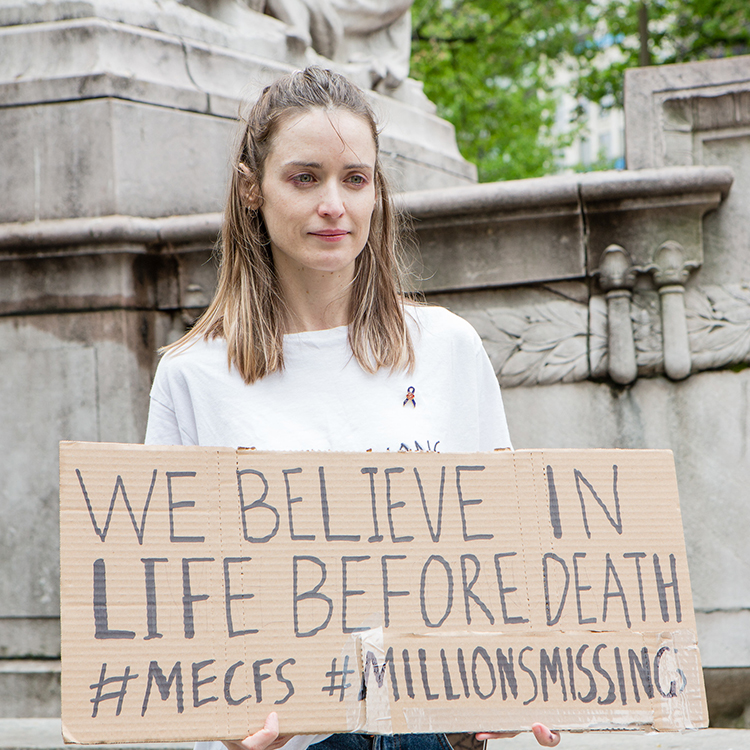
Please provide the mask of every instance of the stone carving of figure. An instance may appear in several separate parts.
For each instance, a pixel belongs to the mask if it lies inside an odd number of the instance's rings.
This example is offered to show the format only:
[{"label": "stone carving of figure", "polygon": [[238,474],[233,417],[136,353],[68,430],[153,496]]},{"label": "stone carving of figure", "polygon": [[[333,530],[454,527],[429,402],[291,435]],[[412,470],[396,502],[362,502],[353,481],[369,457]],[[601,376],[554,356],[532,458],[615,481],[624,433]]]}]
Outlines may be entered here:
[{"label": "stone carving of figure", "polygon": [[337,58],[344,62],[367,65],[370,71],[373,87],[393,89],[408,77],[411,41],[411,17],[410,10],[414,0],[331,0],[343,23],[344,37]]},{"label": "stone carving of figure", "polygon": [[263,12],[266,0],[176,0],[180,3],[204,14],[235,27],[240,27],[252,23],[252,15],[249,11]]},{"label": "stone carving of figure", "polygon": [[409,69],[411,26],[410,10],[413,0],[179,0],[184,4],[224,22],[237,26],[252,22],[247,11],[263,12],[280,20],[290,27],[290,37],[298,39],[304,46],[311,47],[319,54],[333,61],[365,70],[369,76],[371,86],[387,93],[395,89],[407,78]]},{"label": "stone carving of figure", "polygon": [[331,60],[338,59],[338,52],[341,47],[344,34],[344,28],[338,13],[329,0],[260,0],[259,4],[263,6],[263,12],[280,20],[291,27],[291,34],[323,56]]}]

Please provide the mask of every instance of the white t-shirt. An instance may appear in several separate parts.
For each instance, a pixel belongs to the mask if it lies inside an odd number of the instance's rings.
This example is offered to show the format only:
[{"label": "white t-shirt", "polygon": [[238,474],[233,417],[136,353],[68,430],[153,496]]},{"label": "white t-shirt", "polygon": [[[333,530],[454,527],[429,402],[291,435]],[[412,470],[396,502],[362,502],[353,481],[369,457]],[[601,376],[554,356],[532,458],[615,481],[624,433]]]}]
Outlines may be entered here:
[{"label": "white t-shirt", "polygon": [[412,373],[382,369],[372,375],[363,370],[354,358],[348,344],[346,327],[286,335],[284,339],[284,369],[247,386],[235,368],[228,368],[225,340],[196,341],[189,348],[162,357],[152,386],[146,444],[174,444],[257,448],[263,450],[317,450],[360,451],[437,450],[443,452],[469,452],[511,447],[498,381],[477,334],[467,322],[441,307],[407,307],[407,321],[414,345],[416,365]]},{"label": "white t-shirt", "polygon": [[[229,369],[224,339],[199,340],[186,349],[165,355],[158,366],[151,393],[146,444],[251,447],[263,450],[319,450],[360,451],[437,450],[443,452],[469,452],[511,447],[498,381],[479,337],[470,324],[443,308],[408,306],[407,322],[414,346],[416,363],[413,372],[380,370],[373,374],[365,372],[350,353],[346,327],[285,335],[284,340],[284,370],[267,376],[248,387],[234,367]],[[331,735],[298,735],[289,740],[283,750],[303,750]],[[194,750],[225,750],[220,742],[197,742]]]}]

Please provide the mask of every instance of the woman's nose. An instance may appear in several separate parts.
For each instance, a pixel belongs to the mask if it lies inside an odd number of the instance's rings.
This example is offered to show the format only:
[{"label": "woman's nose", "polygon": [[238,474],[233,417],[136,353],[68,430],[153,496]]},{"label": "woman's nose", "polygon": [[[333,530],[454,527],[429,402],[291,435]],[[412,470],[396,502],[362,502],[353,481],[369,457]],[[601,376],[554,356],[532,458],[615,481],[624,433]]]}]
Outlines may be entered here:
[{"label": "woman's nose", "polygon": [[319,215],[323,216],[340,217],[345,211],[343,198],[339,184],[325,184],[320,199],[318,210]]}]

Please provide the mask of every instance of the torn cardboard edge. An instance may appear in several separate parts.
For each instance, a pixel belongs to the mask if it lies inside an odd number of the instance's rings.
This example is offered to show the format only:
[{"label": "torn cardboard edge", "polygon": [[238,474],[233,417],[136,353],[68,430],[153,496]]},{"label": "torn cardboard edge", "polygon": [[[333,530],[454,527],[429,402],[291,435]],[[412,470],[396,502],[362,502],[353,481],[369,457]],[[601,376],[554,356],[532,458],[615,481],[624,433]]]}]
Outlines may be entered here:
[{"label": "torn cardboard edge", "polygon": [[482,731],[525,729],[538,720],[561,729],[653,727],[662,731],[708,725],[672,456],[667,451],[524,451],[481,454],[267,453],[227,449],[63,443],[61,447],[61,588],[63,639],[63,719],[67,740],[86,743],[240,738],[260,727],[269,711],[278,711],[282,733]]},{"label": "torn cardboard edge", "polygon": [[[543,705],[537,707],[538,720],[573,729],[626,729],[650,726],[659,731],[668,731],[678,724],[683,728],[696,729],[690,703],[701,700],[700,666],[694,636],[689,630],[666,633],[558,633],[553,637],[529,634],[525,636],[492,633],[425,635],[385,635],[379,627],[359,637],[359,670],[365,709],[362,723],[353,730],[370,733],[399,733],[413,731],[465,731],[485,720],[482,702],[500,698],[494,705],[503,712],[503,729],[514,731],[528,728],[528,718],[513,709],[541,700]],[[456,704],[456,715],[444,718],[445,704],[422,706],[417,714],[407,706],[415,692],[424,692],[426,699],[438,700],[441,694]],[[594,675],[606,679],[603,691]],[[551,711],[545,710],[549,699],[556,703]]]}]

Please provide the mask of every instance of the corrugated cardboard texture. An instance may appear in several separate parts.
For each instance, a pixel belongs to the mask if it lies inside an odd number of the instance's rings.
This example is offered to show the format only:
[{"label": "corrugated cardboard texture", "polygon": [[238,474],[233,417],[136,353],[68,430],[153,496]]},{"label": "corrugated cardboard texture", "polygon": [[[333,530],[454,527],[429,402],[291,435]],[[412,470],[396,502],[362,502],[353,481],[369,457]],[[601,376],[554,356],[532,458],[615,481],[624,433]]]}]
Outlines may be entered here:
[{"label": "corrugated cardboard texture", "polygon": [[484,454],[390,453],[275,453],[211,448],[62,443],[60,461],[63,721],[67,740],[83,743],[238,738],[258,729],[269,711],[278,711],[282,733],[471,731],[527,729],[534,720],[562,729],[654,727],[663,731],[708,725],[672,454],[666,451],[507,451]]}]

